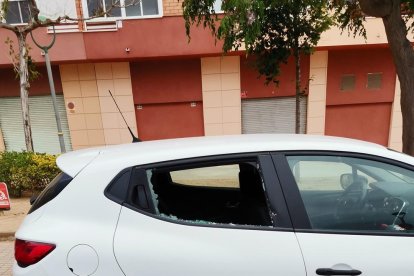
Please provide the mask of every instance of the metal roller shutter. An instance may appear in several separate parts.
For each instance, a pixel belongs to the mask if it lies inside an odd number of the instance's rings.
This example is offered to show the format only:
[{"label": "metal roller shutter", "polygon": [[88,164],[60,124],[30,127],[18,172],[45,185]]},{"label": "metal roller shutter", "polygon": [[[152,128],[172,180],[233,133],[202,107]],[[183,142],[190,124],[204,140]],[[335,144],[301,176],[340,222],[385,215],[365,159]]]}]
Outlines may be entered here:
[{"label": "metal roller shutter", "polygon": [[[57,133],[57,129],[51,96],[34,96],[29,98],[29,109],[31,121],[34,149],[37,152],[44,152],[52,154],[56,154],[60,153],[60,147]],[[6,150],[11,151],[18,151],[25,150],[24,134],[21,113],[21,105],[20,98],[16,97],[0,98],[0,127],[3,133]],[[72,149],[68,124],[63,95],[57,95],[57,102],[59,113],[61,117],[62,127],[64,134],[64,138],[67,152]]]},{"label": "metal roller shutter", "polygon": [[[246,99],[241,102],[242,114],[242,133],[246,134],[253,133],[295,133],[295,97],[281,97],[279,98]],[[301,114],[300,118],[301,122],[301,129],[300,133],[305,133],[306,129],[307,97],[302,97],[300,106],[301,110]]]}]

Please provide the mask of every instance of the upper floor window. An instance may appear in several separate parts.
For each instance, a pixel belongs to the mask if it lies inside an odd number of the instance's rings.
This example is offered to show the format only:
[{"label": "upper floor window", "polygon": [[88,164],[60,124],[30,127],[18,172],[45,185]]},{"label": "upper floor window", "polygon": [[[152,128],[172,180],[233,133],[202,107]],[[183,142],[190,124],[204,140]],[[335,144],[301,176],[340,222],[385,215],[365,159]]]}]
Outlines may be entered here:
[{"label": "upper floor window", "polygon": [[86,4],[85,6],[87,9],[86,14],[91,17],[98,15],[101,13],[105,13],[104,18],[119,17],[125,18],[128,17],[151,17],[158,16],[162,14],[162,0],[85,0]]},{"label": "upper floor window", "polygon": [[24,24],[29,22],[31,16],[30,15],[30,10],[28,2],[28,0],[9,0],[7,8],[7,12],[5,15],[5,19],[6,23],[11,24]]},{"label": "upper floor window", "polygon": [[221,7],[222,5],[223,0],[215,0],[214,5],[214,9],[216,13],[219,13],[223,12]]}]

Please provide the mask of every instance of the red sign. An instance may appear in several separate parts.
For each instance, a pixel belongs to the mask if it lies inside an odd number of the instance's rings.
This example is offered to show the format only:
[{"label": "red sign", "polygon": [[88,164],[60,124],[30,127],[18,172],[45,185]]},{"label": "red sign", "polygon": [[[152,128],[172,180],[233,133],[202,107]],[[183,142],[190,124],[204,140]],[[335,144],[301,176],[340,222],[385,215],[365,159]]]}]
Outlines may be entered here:
[{"label": "red sign", "polygon": [[10,201],[7,186],[5,183],[1,182],[0,183],[0,209],[10,210]]}]

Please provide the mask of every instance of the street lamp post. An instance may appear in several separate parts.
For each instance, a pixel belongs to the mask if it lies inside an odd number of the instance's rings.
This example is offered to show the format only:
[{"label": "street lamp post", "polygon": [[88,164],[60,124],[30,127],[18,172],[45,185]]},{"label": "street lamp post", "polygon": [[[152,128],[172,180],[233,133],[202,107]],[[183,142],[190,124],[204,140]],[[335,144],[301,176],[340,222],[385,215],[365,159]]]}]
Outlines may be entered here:
[{"label": "street lamp post", "polygon": [[56,95],[53,76],[52,72],[50,59],[49,57],[48,50],[54,45],[56,37],[55,27],[53,25],[53,37],[52,41],[49,45],[45,46],[41,46],[41,45],[37,43],[32,34],[32,32],[30,32],[31,37],[36,46],[42,50],[44,52],[46,65],[50,89],[51,91],[52,101],[54,109],[55,117],[57,125],[58,131],[58,135],[60,146],[61,152],[65,154],[66,151],[61,123],[59,112],[57,108]]}]

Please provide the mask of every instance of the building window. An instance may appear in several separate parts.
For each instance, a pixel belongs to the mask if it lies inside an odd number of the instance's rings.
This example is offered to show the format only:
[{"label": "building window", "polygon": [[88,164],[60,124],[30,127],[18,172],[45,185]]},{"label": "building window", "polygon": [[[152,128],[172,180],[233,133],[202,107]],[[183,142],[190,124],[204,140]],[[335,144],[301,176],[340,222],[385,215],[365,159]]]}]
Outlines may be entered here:
[{"label": "building window", "polygon": [[341,91],[351,91],[355,89],[355,75],[351,74],[346,74],[348,75],[342,75],[341,79],[340,88]]},{"label": "building window", "polygon": [[221,13],[223,12],[221,7],[222,5],[223,0],[215,0],[214,5],[215,6],[213,6],[216,13]]},{"label": "building window", "polygon": [[93,17],[100,13],[107,13],[102,17],[107,18],[128,18],[151,17],[162,16],[162,0],[86,0],[86,5],[87,11],[85,12],[89,17]]},{"label": "building window", "polygon": [[6,12],[5,19],[6,23],[11,24],[23,24],[28,23],[31,17],[30,12],[28,1],[29,0],[9,0],[7,10],[7,14]]},{"label": "building window", "polygon": [[367,78],[367,88],[371,90],[380,89],[381,89],[382,83],[382,73],[368,73]]}]

